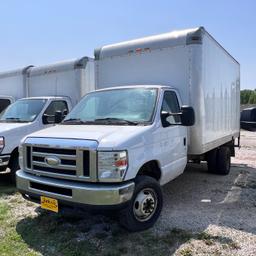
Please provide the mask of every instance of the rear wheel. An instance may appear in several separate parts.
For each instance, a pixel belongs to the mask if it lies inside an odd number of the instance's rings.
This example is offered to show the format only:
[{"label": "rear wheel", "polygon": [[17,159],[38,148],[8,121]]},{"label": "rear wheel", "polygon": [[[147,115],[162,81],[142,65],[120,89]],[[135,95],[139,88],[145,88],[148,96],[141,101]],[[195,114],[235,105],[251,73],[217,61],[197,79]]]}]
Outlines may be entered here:
[{"label": "rear wheel", "polygon": [[210,172],[222,175],[226,175],[229,174],[230,170],[231,160],[231,152],[229,147],[223,146],[221,148],[215,149],[212,150],[207,153],[207,161],[208,169]]},{"label": "rear wheel", "polygon": [[132,198],[128,205],[125,209],[120,212],[120,222],[124,227],[130,231],[141,231],[152,227],[157,220],[161,212],[162,208],[162,193],[161,188],[158,182],[154,179],[150,177],[146,176],[138,176],[135,181],[135,190]]},{"label": "rear wheel", "polygon": [[218,151],[217,164],[217,168],[216,170],[218,174],[225,175],[229,174],[230,170],[231,162],[231,152],[229,147],[220,147]]},{"label": "rear wheel", "polygon": [[214,149],[210,151],[207,154],[207,163],[208,171],[214,173],[216,172],[217,166],[217,156],[218,150],[216,149]]}]

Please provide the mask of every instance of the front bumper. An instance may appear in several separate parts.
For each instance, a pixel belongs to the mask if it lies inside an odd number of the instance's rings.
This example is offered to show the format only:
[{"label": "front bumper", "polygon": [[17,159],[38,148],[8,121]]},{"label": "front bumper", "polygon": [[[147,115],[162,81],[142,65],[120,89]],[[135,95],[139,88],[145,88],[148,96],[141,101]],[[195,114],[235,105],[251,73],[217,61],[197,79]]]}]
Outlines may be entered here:
[{"label": "front bumper", "polygon": [[39,196],[41,195],[51,197],[63,201],[73,203],[71,204],[98,206],[113,206],[122,204],[130,200],[132,197],[135,185],[133,181],[128,182],[126,183],[109,185],[109,184],[86,183],[55,179],[51,178],[37,176],[29,174],[21,170],[16,172],[16,182],[18,190],[20,190],[22,194],[35,195]]},{"label": "front bumper", "polygon": [[10,155],[0,155],[0,167],[3,167],[8,166],[10,158]]}]

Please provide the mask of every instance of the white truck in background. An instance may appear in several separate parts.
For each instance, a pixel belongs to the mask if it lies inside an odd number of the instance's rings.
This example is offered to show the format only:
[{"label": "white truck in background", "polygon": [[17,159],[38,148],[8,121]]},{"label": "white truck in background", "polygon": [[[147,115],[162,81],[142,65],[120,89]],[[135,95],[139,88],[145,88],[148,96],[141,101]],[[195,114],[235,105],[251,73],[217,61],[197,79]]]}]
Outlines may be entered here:
[{"label": "white truck in background", "polygon": [[96,88],[100,89],[86,95],[66,117],[62,123],[54,127],[31,134],[24,138],[20,147],[20,169],[16,174],[18,189],[26,199],[39,202],[43,208],[57,212],[64,206],[68,204],[87,207],[115,208],[120,210],[120,223],[132,232],[150,228],[159,217],[163,203],[161,186],[183,173],[188,161],[200,162],[207,161],[209,171],[224,175],[230,172],[230,157],[235,155],[235,142],[240,136],[239,118],[240,114],[240,65],[203,27],[192,29],[178,31],[105,46],[95,51]]},{"label": "white truck in background", "polygon": [[27,70],[24,79],[24,87],[18,87],[18,81],[13,81],[14,86],[10,86],[12,91],[17,84],[17,92],[21,94],[15,98],[25,97],[18,100],[6,108],[0,115],[0,171],[5,171],[8,167],[11,172],[11,176],[15,181],[15,171],[19,168],[18,159],[18,147],[22,138],[31,133],[51,126],[62,121],[75,104],[80,100],[83,95],[95,89],[94,74],[94,66],[93,59],[84,56],[83,58],[39,67],[32,67]]},{"label": "white truck in background", "polygon": [[28,66],[24,68],[9,71],[1,72],[0,75],[0,113],[16,100],[27,96],[26,94],[26,90],[27,74],[32,66]]}]

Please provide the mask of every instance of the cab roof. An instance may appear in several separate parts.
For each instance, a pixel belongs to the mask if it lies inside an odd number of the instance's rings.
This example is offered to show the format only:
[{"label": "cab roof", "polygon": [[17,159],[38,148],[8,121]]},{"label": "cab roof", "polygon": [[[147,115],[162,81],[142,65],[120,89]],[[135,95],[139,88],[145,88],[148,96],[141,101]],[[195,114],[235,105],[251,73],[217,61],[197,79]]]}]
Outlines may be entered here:
[{"label": "cab roof", "polygon": [[54,99],[58,99],[69,98],[65,96],[38,96],[36,97],[29,97],[18,99],[20,100],[29,99],[27,100],[32,99],[44,99],[49,100]]},{"label": "cab roof", "polygon": [[127,89],[140,88],[157,89],[167,89],[165,88],[171,89],[175,89],[174,87],[165,85],[125,85],[123,86],[118,86],[108,87],[101,89],[95,90],[98,91],[106,91],[110,90]]}]

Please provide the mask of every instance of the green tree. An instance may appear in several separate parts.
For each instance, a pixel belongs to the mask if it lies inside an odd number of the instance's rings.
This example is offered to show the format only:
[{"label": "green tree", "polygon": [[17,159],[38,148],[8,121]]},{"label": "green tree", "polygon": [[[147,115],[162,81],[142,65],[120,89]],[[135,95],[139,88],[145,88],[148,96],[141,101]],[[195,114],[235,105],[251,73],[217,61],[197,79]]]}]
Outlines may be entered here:
[{"label": "green tree", "polygon": [[256,104],[256,92],[254,91],[252,91],[252,92],[249,99],[248,103],[251,104]]},{"label": "green tree", "polygon": [[241,90],[240,96],[241,100],[241,104],[256,104],[256,88],[255,90],[251,90],[245,89],[246,90]]}]

